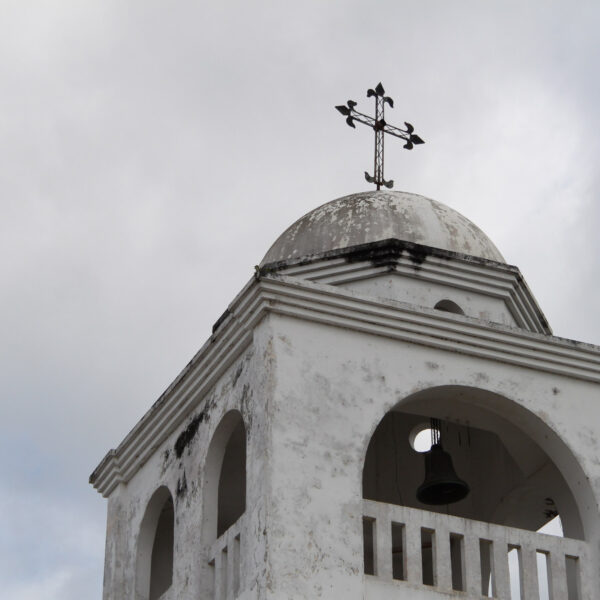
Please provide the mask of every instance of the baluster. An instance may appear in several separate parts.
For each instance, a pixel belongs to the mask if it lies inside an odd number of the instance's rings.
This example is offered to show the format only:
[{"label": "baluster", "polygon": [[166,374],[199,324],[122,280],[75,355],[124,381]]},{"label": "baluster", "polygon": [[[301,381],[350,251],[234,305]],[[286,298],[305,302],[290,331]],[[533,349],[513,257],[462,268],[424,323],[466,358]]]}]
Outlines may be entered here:
[{"label": "baluster", "polygon": [[388,580],[392,580],[392,550],[391,527],[391,521],[389,517],[389,511],[385,510],[380,512],[375,524],[376,528],[375,538],[376,546],[376,575],[381,578]]},{"label": "baluster", "polygon": [[223,596],[222,595],[222,553],[220,548],[215,550],[215,555],[213,560],[214,570],[214,600],[221,600]]},{"label": "baluster", "polygon": [[233,562],[233,576],[232,583],[233,595],[235,598],[238,594],[240,589],[241,581],[241,534],[237,533],[233,540],[233,550],[232,554]]},{"label": "baluster", "polygon": [[521,562],[522,566],[521,591],[521,600],[539,600],[539,591],[538,574],[536,548],[528,544],[521,545]]},{"label": "baluster", "polygon": [[480,544],[479,537],[472,534],[465,535],[464,544],[465,551],[464,553],[466,580],[466,590],[467,594],[478,598],[481,597],[481,590],[482,586],[481,573]]},{"label": "baluster", "polygon": [[420,524],[412,522],[408,518],[405,523],[406,533],[406,546],[405,550],[406,554],[406,580],[414,584],[422,585],[421,538],[421,531]]},{"label": "baluster", "polygon": [[225,574],[226,580],[226,591],[227,589],[226,598],[228,600],[233,600],[234,596],[233,582],[234,580],[234,570],[235,566],[234,561],[235,559],[233,549],[233,532],[231,527],[228,532],[227,539],[226,570]]},{"label": "baluster", "polygon": [[437,575],[436,579],[437,586],[441,591],[448,592],[452,592],[452,569],[450,551],[450,532],[447,527],[437,525],[435,531],[434,539],[435,547],[434,558],[435,562],[434,569]]},{"label": "baluster", "polygon": [[567,578],[565,558],[563,552],[554,551],[547,554],[547,558],[549,586],[549,592],[550,600],[559,600],[568,598],[567,583]]},{"label": "baluster", "polygon": [[219,600],[227,600],[228,596],[228,563],[229,565],[228,554],[229,556],[227,545],[221,551],[220,573],[221,587],[220,593]]},{"label": "baluster", "polygon": [[[565,556],[568,596],[569,600],[581,600],[592,596],[591,591],[583,589],[589,585],[591,578],[586,576],[581,571],[583,564],[589,564],[589,561],[585,560],[585,556],[583,553],[583,562],[579,556],[569,555]],[[585,576],[586,585],[582,586],[582,576]]]},{"label": "baluster", "polygon": [[493,542],[493,572],[495,587],[495,597],[501,600],[511,600],[510,585],[510,578],[508,566],[508,546],[506,542],[498,540]]}]

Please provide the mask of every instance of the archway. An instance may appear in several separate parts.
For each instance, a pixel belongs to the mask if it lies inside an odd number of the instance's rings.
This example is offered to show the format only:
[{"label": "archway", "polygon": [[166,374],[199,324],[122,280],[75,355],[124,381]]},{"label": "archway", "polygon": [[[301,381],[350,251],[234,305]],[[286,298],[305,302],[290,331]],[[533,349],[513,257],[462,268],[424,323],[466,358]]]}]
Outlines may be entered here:
[{"label": "archway", "polygon": [[137,547],[136,576],[136,599],[143,600],[156,600],[172,586],[173,570],[174,520],[174,506],[171,494],[167,487],[162,486],[155,491],[148,504],[139,531]]},{"label": "archway", "polygon": [[203,536],[204,543],[210,543],[223,534],[245,511],[246,497],[246,431],[241,413],[233,409],[224,416],[214,432],[207,454],[204,471]]},{"label": "archway", "polygon": [[[516,403],[486,390],[461,386],[442,386],[421,391],[405,399],[383,417],[370,440],[363,469],[363,498],[451,514],[462,517],[536,531],[559,513],[566,536],[584,539],[584,513],[589,504],[589,497],[582,497],[584,475],[577,461],[564,442],[540,419]],[[416,490],[424,478],[424,457],[410,445],[416,432],[427,427],[431,416],[441,420],[443,446],[451,454],[457,474],[469,483],[472,492],[464,500],[448,506],[435,507],[422,505],[416,498]]]},{"label": "archway", "polygon": [[[202,597],[212,597],[216,594],[225,597],[229,589],[235,594],[239,591],[241,567],[240,556],[241,539],[239,531],[231,535],[226,534],[245,512],[246,504],[246,430],[241,413],[235,409],[225,414],[215,430],[208,449],[203,472],[203,518],[201,539],[205,558],[202,562],[201,575],[201,585]],[[214,555],[209,553],[216,539],[220,539],[219,548]]]},{"label": "archway", "polygon": [[[535,532],[559,514],[565,536],[577,540],[589,539],[597,535],[596,504],[590,484],[576,458],[562,439],[536,415],[510,399],[482,389],[463,386],[441,386],[420,391],[404,399],[384,416],[374,431],[365,454],[363,473],[363,495],[365,499],[405,507],[413,513],[396,510],[396,514],[413,515],[401,517],[432,523],[426,514],[437,513],[445,514],[451,530],[449,539],[434,542],[435,532],[426,526],[420,529],[419,551],[422,561],[422,581],[424,585],[435,585],[436,562],[434,546],[448,544],[453,590],[464,590],[465,530],[455,533],[467,519],[479,531],[481,594],[492,597],[497,582],[492,566],[492,547],[501,548],[506,535],[520,541],[521,530]],[[419,446],[418,433],[432,426],[440,433],[444,449],[450,453],[458,476],[468,482],[471,491],[468,496],[454,503],[440,506],[420,504],[416,492],[425,477],[423,454],[428,448]],[[414,543],[406,550],[403,526],[392,521],[391,542],[393,578],[404,579],[407,552],[416,552]],[[365,573],[375,575],[375,518],[363,517]],[[576,598],[579,578],[578,558],[553,547],[552,552],[558,552],[556,560],[563,560],[569,597]],[[540,594],[551,585],[551,575],[549,566],[550,550],[536,550]],[[513,552],[521,553],[521,541],[508,542],[510,564]],[[510,568],[510,589],[521,584],[513,579],[517,570]],[[500,575],[501,586],[507,583]]]}]

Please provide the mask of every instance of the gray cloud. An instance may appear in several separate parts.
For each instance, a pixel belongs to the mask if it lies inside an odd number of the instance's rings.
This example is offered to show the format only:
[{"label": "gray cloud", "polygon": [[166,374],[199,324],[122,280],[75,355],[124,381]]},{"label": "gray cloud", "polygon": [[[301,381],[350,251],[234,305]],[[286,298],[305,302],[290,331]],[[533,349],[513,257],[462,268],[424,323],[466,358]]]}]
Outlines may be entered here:
[{"label": "gray cloud", "polygon": [[371,165],[371,139],[367,132],[349,130],[332,107],[352,97],[368,109],[365,90],[381,79],[397,103],[390,119],[413,122],[428,144],[410,153],[389,144],[385,170],[399,188],[429,195],[458,209],[479,224],[522,271],[558,334],[600,342],[599,301],[598,193],[599,57],[597,2],[534,2],[318,2],[117,2],[10,2],[0,6],[0,181],[2,216],[0,227],[2,401],[0,415],[3,458],[1,486],[3,544],[0,557],[13,599],[100,597],[105,504],[86,483],[87,476],[109,447],[115,446],[205,340],[212,324],[248,278],[275,237],[301,214],[330,199],[367,188],[361,173]]}]

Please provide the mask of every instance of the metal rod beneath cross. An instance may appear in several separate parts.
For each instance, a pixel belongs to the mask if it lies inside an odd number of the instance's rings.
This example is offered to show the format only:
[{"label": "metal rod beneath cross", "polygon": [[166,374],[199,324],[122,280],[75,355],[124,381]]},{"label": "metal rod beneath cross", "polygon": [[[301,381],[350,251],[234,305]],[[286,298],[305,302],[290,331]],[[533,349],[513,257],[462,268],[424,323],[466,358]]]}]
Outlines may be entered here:
[{"label": "metal rod beneath cross", "polygon": [[425,143],[422,139],[414,133],[414,128],[410,123],[404,122],[406,129],[403,129],[389,125],[385,121],[384,112],[386,102],[393,108],[393,101],[391,97],[385,95],[385,90],[380,82],[375,88],[367,90],[367,97],[375,96],[375,118],[359,112],[355,108],[357,103],[351,100],[347,100],[347,105],[336,106],[337,110],[346,117],[346,123],[355,129],[355,121],[362,123],[372,128],[375,134],[374,165],[374,176],[369,175],[365,170],[365,180],[375,184],[378,191],[382,185],[388,188],[393,188],[393,180],[385,181],[384,176],[384,134],[388,134],[405,140],[404,148],[410,150],[416,145]]}]

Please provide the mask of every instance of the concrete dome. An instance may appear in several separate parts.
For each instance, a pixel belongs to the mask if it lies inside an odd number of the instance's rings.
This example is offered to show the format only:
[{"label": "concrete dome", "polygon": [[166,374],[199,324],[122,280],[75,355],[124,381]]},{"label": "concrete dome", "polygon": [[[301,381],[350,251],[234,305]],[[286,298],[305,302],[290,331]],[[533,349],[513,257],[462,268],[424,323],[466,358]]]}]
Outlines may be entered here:
[{"label": "concrete dome", "polygon": [[490,239],[476,225],[456,211],[438,202],[419,195],[396,191],[373,191],[349,195],[329,202],[309,212],[288,228],[274,243],[263,258],[261,265],[284,260],[288,260],[338,249],[392,238],[501,262],[505,260]]}]

